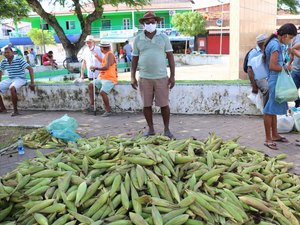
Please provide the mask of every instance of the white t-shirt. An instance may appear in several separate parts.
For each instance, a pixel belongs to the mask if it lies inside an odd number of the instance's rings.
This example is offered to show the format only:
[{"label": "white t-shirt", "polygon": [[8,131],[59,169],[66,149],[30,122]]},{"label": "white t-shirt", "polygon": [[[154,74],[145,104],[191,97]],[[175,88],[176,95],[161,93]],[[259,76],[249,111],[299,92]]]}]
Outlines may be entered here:
[{"label": "white t-shirt", "polygon": [[86,67],[88,74],[88,78],[97,78],[99,74],[99,70],[97,70],[94,72],[93,73],[90,69],[91,66],[100,67],[98,68],[102,67],[100,61],[93,55],[93,51],[95,51],[103,60],[104,56],[102,52],[101,53],[100,47],[97,46],[96,45],[92,51],[87,47],[84,49],[81,57],[86,63]]}]

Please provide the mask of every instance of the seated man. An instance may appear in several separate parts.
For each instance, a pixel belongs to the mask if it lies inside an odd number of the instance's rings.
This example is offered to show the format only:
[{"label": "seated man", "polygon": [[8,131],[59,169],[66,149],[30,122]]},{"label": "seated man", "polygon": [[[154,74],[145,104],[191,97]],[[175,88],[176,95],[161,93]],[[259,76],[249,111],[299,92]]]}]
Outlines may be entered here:
[{"label": "seated man", "polygon": [[92,66],[89,68],[93,71],[98,70],[100,70],[100,73],[98,79],[94,80],[95,84],[91,83],[90,83],[88,87],[90,99],[90,104],[89,111],[93,111],[93,105],[95,104],[94,93],[94,86],[100,89],[100,94],[103,100],[105,107],[105,111],[103,115],[102,113],[103,118],[111,115],[109,101],[107,94],[108,95],[117,83],[117,69],[116,60],[114,54],[111,52],[109,43],[101,42],[100,45],[101,52],[104,54],[104,58],[102,59],[95,51],[94,55],[102,64],[102,68]]},{"label": "seated man", "polygon": [[51,65],[53,69],[54,68],[58,69],[58,66],[55,59],[53,59],[53,51],[49,51],[48,53],[43,54],[42,59],[42,65],[47,66]]},{"label": "seated man", "polygon": [[[27,81],[25,75],[25,69],[28,69],[30,76],[31,82],[29,86],[32,91],[34,91],[34,75],[33,70],[25,60],[19,56],[15,56],[12,47],[5,47],[4,53],[5,59],[2,60],[0,64],[0,92],[3,94],[10,90],[12,98],[13,110],[11,116],[15,116],[19,115],[17,107],[17,103],[18,99],[17,96],[17,92],[22,86],[26,85]],[[0,113],[8,112],[5,107],[1,95],[0,97]],[[8,71],[8,79],[1,82],[4,69]]]}]

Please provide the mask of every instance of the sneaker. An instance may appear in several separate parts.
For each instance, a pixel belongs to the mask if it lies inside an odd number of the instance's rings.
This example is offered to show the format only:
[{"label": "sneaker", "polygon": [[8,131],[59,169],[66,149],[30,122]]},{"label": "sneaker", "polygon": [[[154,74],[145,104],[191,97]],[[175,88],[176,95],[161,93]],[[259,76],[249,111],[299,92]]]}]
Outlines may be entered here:
[{"label": "sneaker", "polygon": [[112,113],[110,112],[105,112],[100,116],[104,117],[108,117],[111,116]]}]

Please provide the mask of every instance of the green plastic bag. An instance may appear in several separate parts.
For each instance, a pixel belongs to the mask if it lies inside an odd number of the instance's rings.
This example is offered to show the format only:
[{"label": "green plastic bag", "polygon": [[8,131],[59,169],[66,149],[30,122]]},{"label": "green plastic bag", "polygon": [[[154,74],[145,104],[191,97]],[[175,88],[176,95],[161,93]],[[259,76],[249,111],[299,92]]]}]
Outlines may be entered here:
[{"label": "green plastic bag", "polygon": [[77,122],[74,118],[70,117],[66,114],[64,116],[51,122],[47,127],[48,132],[52,134],[52,136],[56,137],[57,138],[64,139],[62,140],[69,142],[67,141],[75,142],[82,137],[75,132],[75,131],[77,127]]},{"label": "green plastic bag", "polygon": [[281,103],[291,101],[295,101],[298,97],[298,90],[290,74],[284,70],[282,70],[279,75],[277,81],[275,89],[275,100],[279,103]]}]

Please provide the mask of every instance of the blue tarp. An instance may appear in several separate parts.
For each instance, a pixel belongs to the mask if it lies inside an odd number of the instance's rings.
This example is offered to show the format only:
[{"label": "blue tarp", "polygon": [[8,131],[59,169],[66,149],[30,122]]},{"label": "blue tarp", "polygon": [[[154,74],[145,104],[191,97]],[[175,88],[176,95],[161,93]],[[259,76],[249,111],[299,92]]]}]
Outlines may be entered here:
[{"label": "blue tarp", "polygon": [[[17,46],[18,45],[34,45],[34,44],[30,38],[31,37],[11,37],[8,39],[0,40],[0,48],[2,48],[4,46],[9,44],[10,43]],[[67,38],[73,43],[77,41],[79,39],[80,35],[81,34],[66,34]],[[55,42],[57,43],[61,43],[57,35],[54,35]]]},{"label": "blue tarp", "polygon": [[[66,35],[67,37],[71,42],[72,43],[76,42],[79,38],[80,36],[80,34],[68,34]],[[60,40],[56,34],[55,33],[54,38],[56,43],[61,43]]]},{"label": "blue tarp", "polygon": [[12,43],[14,45],[34,45],[34,44],[30,38],[28,37],[10,37],[9,39],[10,43]]},{"label": "blue tarp", "polygon": [[3,39],[5,40],[0,40],[0,48],[1,48],[9,44],[10,43],[9,39]]}]

